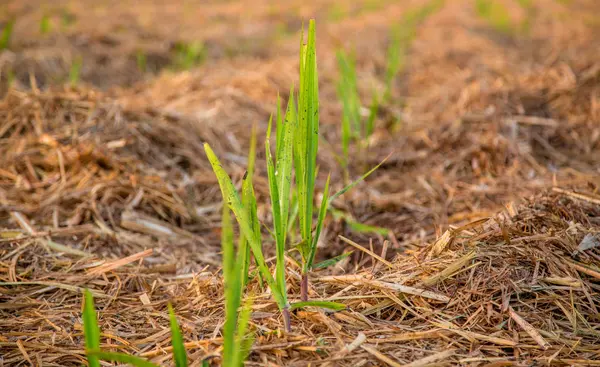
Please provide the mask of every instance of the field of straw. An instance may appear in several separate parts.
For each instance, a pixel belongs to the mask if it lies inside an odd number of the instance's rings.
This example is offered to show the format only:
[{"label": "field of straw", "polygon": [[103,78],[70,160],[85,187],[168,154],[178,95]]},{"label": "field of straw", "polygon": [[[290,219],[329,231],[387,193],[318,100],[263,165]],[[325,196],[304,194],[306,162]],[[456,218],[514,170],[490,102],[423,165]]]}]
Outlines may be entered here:
[{"label": "field of straw", "polygon": [[[271,290],[263,286],[253,266],[245,295],[252,300],[248,328],[255,338],[245,366],[600,366],[600,3],[594,0],[442,0],[406,31],[408,15],[432,2],[424,0],[224,1],[83,0],[77,1],[10,0],[0,4],[0,366],[87,366],[82,314],[83,290],[88,288],[94,296],[102,349],[139,356],[162,366],[173,365],[168,306],[171,302],[180,325],[190,366],[222,366],[225,316],[221,242],[223,198],[203,145],[209,143],[238,189],[247,169],[252,127],[258,132],[254,187],[267,264],[275,269],[276,248],[267,229],[273,227],[264,147],[269,116],[275,112],[278,94],[286,107],[292,84],[298,85],[300,34],[315,18],[320,112],[316,215],[328,173],[333,193],[384,160],[381,167],[354,188],[331,202],[318,243],[317,262],[353,252],[335,265],[309,272],[309,299],[344,303],[343,311],[310,306],[291,311],[291,331],[287,331]],[[350,144],[347,168],[341,164],[343,107],[336,86],[341,75],[335,53],[341,48],[354,55],[362,114],[368,115],[371,93],[385,90],[388,55],[395,30],[410,32],[399,52],[389,98],[381,101],[371,134],[360,144]],[[285,253],[287,292],[291,304],[301,299],[301,270],[294,250]],[[290,234],[290,244],[300,241],[297,234]]]}]

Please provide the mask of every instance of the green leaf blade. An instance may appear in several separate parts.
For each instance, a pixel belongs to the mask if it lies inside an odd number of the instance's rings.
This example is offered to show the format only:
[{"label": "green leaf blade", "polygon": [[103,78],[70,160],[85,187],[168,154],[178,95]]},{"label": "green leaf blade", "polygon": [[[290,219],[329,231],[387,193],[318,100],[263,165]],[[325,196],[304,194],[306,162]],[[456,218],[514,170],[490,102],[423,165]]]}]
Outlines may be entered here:
[{"label": "green leaf blade", "polygon": [[305,85],[307,92],[307,105],[305,106],[307,110],[307,157],[306,178],[307,182],[306,186],[307,190],[306,203],[307,214],[306,219],[306,231],[310,233],[312,225],[312,215],[315,186],[315,182],[316,160],[318,149],[319,117],[318,86],[318,78],[316,66],[316,38],[315,23],[312,19],[309,23],[309,28],[307,48],[307,54],[306,71],[307,85]]},{"label": "green leaf blade", "polygon": [[[242,204],[246,211],[247,217],[251,220],[251,225],[256,236],[260,238],[260,225],[257,218],[254,214],[256,213],[256,202],[252,185],[256,156],[257,129],[254,123],[252,130],[250,141],[250,146],[248,156],[248,164],[247,171],[242,184]],[[244,289],[248,281],[250,262],[250,249],[247,239],[242,231],[239,235],[238,248],[238,266],[240,266],[240,289]]]},{"label": "green leaf blade", "polygon": [[338,50],[336,54],[339,70],[340,68],[340,76],[337,87],[337,94],[342,103],[342,121],[341,125],[342,141],[342,149],[344,160],[344,165],[347,167],[349,159],[349,148],[352,135],[358,123],[354,121],[356,116],[353,112],[354,109],[351,95],[355,93],[355,87],[352,83],[351,66],[350,68],[348,57],[343,50]]},{"label": "green leaf blade", "polygon": [[275,157],[279,158],[281,154],[280,151],[283,147],[283,131],[284,133],[283,124],[283,119],[281,109],[281,99],[278,93],[277,97],[276,108],[277,109],[276,114],[276,152]]},{"label": "green leaf blade", "polygon": [[132,365],[136,367],[159,367],[159,366],[144,359],[134,356],[122,353],[114,352],[105,352],[97,349],[88,351],[88,355],[92,356],[99,359],[106,361],[114,362],[125,363]]},{"label": "green leaf blade", "polygon": [[227,365],[235,348],[235,331],[237,320],[237,310],[239,306],[241,293],[241,286],[240,288],[241,279],[236,272],[236,264],[235,253],[233,238],[233,228],[230,210],[227,205],[223,205],[222,222],[222,239],[223,265],[223,269],[225,300],[225,323],[223,329],[223,349],[224,363]]},{"label": "green leaf blade", "polygon": [[2,32],[0,36],[0,50],[7,49],[9,46],[15,22],[15,21],[16,20],[12,19],[6,23]]},{"label": "green leaf blade", "polygon": [[329,175],[326,182],[324,190],[320,209],[316,228],[314,236],[311,241],[313,241],[311,245],[309,258],[306,264],[306,270],[311,270],[312,266],[316,253],[319,238],[323,227],[324,221],[329,203],[328,199],[329,191],[330,179],[330,175]]},{"label": "green leaf blade", "polygon": [[316,39],[315,24],[314,20],[310,20],[309,25],[308,38],[306,46],[302,48],[299,97],[299,122],[297,126],[296,138],[298,142],[296,147],[297,151],[294,156],[299,167],[297,171],[297,183],[299,199],[299,215],[302,238],[308,243],[312,244],[312,225],[313,203],[315,184],[316,158],[318,149],[319,117],[318,92],[318,77],[316,69],[316,49],[315,45]]},{"label": "green leaf blade", "polygon": [[386,228],[361,223],[356,221],[350,220],[346,220],[346,222],[351,229],[356,232],[361,233],[374,233],[379,234],[385,236],[389,235],[390,230]]},{"label": "green leaf blade", "polygon": [[173,309],[170,302],[168,306],[170,323],[171,335],[171,341],[173,349],[173,357],[176,367],[187,367],[188,363],[187,356],[184,344],[182,335]]},{"label": "green leaf blade", "polygon": [[[271,153],[269,139],[265,141],[266,150],[268,179],[271,198],[271,206],[275,231],[276,253],[276,281],[281,292],[284,298],[287,298],[286,292],[285,277],[285,238],[286,232],[282,222],[279,192],[277,185],[277,173],[275,169]],[[287,304],[287,299],[285,303]]]},{"label": "green leaf blade", "polygon": [[256,158],[256,149],[257,137],[256,139],[257,133],[257,128],[255,124],[252,127],[251,135],[250,140],[250,146],[248,155],[248,159],[247,174],[251,181],[253,178],[254,170]]},{"label": "green leaf blade", "polygon": [[80,79],[81,70],[83,61],[81,56],[76,56],[73,60],[71,67],[69,71],[69,81],[72,86],[74,86],[78,84]]},{"label": "green leaf blade", "polygon": [[350,251],[334,257],[330,259],[326,260],[325,260],[314,265],[313,264],[313,269],[323,269],[334,265],[348,257],[354,252]]},{"label": "green leaf blade", "polygon": [[364,180],[374,172],[390,158],[393,152],[392,152],[381,161],[381,162],[364,174],[358,179],[352,182],[333,195],[329,198],[329,204],[335,200],[337,198],[345,193]]},{"label": "green leaf blade", "polygon": [[[92,350],[96,350],[100,348],[100,330],[97,321],[93,295],[87,288],[84,292],[84,298],[83,321],[85,343],[86,351]],[[88,361],[89,367],[100,367],[99,358],[92,355],[88,355]]]},{"label": "green leaf blade", "polygon": [[244,304],[239,315],[238,324],[235,340],[237,347],[231,366],[234,367],[242,367],[249,354],[254,339],[253,335],[249,335],[248,331],[252,308],[252,303],[249,298]]},{"label": "green leaf blade", "polygon": [[[295,103],[292,89],[290,92],[290,96],[284,120],[283,131],[281,142],[278,142],[277,170],[278,185],[279,193],[282,232],[284,233],[284,246],[285,246],[290,207],[290,194],[293,166],[293,154],[295,115]],[[278,148],[281,143],[281,149]]]},{"label": "green leaf blade", "polygon": [[[251,228],[254,235],[254,238],[258,240],[260,245],[260,238],[261,234],[260,229],[260,224],[257,213],[257,203],[251,178],[246,175],[242,183],[242,196],[243,194],[242,204],[249,222]],[[262,248],[261,251],[262,254]]]}]

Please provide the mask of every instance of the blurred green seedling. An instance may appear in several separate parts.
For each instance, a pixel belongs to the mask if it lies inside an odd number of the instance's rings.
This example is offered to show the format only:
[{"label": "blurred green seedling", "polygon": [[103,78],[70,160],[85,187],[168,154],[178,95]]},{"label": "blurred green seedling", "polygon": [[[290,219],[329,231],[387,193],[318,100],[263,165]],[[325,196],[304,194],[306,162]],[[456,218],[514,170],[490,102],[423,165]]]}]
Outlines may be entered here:
[{"label": "blurred green seedling", "polygon": [[16,20],[12,19],[5,23],[1,33],[0,34],[0,50],[7,49],[9,46],[12,35],[15,22],[15,21]]},{"label": "blurred green seedling", "polygon": [[49,15],[45,14],[40,21],[40,33],[43,35],[47,34],[51,32],[51,24]]},{"label": "blurred green seedling", "polygon": [[197,65],[201,64],[205,60],[206,56],[206,49],[204,43],[201,41],[194,41],[189,43],[185,42],[180,42],[176,44],[174,48],[173,63],[173,67],[178,70],[188,70]]}]

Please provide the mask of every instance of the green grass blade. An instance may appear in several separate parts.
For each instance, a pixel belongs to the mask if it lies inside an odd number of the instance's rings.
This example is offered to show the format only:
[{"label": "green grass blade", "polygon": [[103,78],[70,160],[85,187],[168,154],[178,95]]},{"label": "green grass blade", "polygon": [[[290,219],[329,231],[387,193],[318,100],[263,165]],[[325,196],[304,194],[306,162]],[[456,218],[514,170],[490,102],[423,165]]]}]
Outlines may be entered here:
[{"label": "green grass blade", "polygon": [[492,4],[490,0],[476,0],[475,3],[475,8],[478,15],[485,18],[486,17],[490,17]]},{"label": "green grass blade", "polygon": [[281,155],[280,150],[284,147],[282,142],[284,129],[283,128],[283,118],[281,110],[281,100],[279,94],[277,95],[276,110],[277,108],[276,115],[276,153],[275,155],[277,158]]},{"label": "green grass blade", "polygon": [[194,66],[199,64],[203,62],[206,57],[206,49],[204,43],[201,41],[193,41],[189,43],[183,42],[178,42],[175,46],[173,58],[173,68],[181,70],[186,70],[190,69]]},{"label": "green grass blade", "polygon": [[297,155],[300,159],[300,170],[301,176],[298,182],[298,189],[300,204],[300,212],[301,232],[303,237],[308,243],[312,243],[312,235],[311,231],[313,207],[313,203],[316,163],[316,157],[318,149],[319,114],[318,97],[318,77],[316,69],[315,24],[314,20],[310,20],[307,44],[303,52],[304,59],[300,75],[299,116],[298,130],[295,137],[301,141]]},{"label": "green grass blade", "polygon": [[64,31],[67,27],[68,27],[75,24],[77,20],[75,15],[66,10],[63,10],[61,16],[61,25]]},{"label": "green grass blade", "polygon": [[[93,295],[87,288],[84,292],[83,322],[84,334],[86,351],[89,350],[96,350],[100,348],[100,330],[97,321]],[[88,355],[88,363],[89,367],[100,367],[99,359],[95,356]]]},{"label": "green grass blade", "polygon": [[[295,146],[294,153],[295,170],[296,174],[295,176],[296,180],[296,190],[298,210],[298,219],[299,231],[302,238],[306,238],[308,235],[305,230],[305,220],[306,212],[305,208],[306,206],[305,195],[306,188],[304,184],[304,170],[305,172],[304,158],[303,154],[300,153],[302,148],[296,148]],[[302,139],[298,137],[298,134],[295,134],[297,142]]]},{"label": "green grass blade", "polygon": [[[260,229],[260,222],[258,218],[257,211],[257,203],[253,187],[253,182],[250,177],[246,175],[242,183],[243,196],[242,203],[244,208],[252,230],[254,234],[254,239],[255,237],[260,245],[261,234]],[[262,252],[262,246],[261,249]]]},{"label": "green grass blade", "polygon": [[[248,215],[252,219],[254,231],[260,235],[260,229],[258,223],[254,224],[254,219],[251,213],[255,212],[253,209],[256,205],[254,198],[252,185],[256,156],[256,142],[257,128],[255,123],[252,128],[248,158],[248,164],[247,171],[244,178],[242,188],[242,202]],[[250,261],[250,247],[248,246],[248,242],[243,233],[239,233],[238,250],[238,263],[241,267],[240,272],[240,277],[241,281],[240,288],[244,289],[248,281]]]},{"label": "green grass blade", "polygon": [[[287,107],[284,122],[281,142],[278,142],[278,156],[276,157],[278,185],[281,213],[281,221],[283,236],[283,246],[285,247],[290,207],[290,194],[293,165],[294,130],[296,115],[293,88],[290,92],[290,98]],[[279,144],[282,145],[280,150]]]},{"label": "green grass blade", "polygon": [[[297,248],[297,249],[301,255],[304,263],[302,264],[306,265],[310,256],[311,251],[311,247],[307,242],[306,240],[303,240],[293,246]],[[304,268],[308,269],[307,267]]]},{"label": "green grass blade", "polygon": [[282,309],[287,306],[280,291],[265,262],[260,241],[253,229],[252,224],[242,204],[230,178],[225,171],[210,146],[206,143],[204,146],[208,158],[218,180],[224,201],[232,210],[244,235],[247,239],[250,246],[260,273],[271,289],[278,306]]},{"label": "green grass blade", "polygon": [[183,338],[173,309],[171,304],[169,302],[168,306],[171,334],[171,342],[173,349],[173,357],[176,367],[187,367],[187,356],[183,341]]},{"label": "green grass blade", "polygon": [[141,50],[136,51],[136,63],[138,70],[144,73],[147,71],[147,57],[145,53]]},{"label": "green grass blade", "polygon": [[266,136],[266,140],[270,140],[272,130],[272,126],[273,116],[272,113],[269,118],[267,130]]},{"label": "green grass blade", "polygon": [[9,67],[8,67],[6,72],[7,76],[7,85],[9,89],[12,88],[15,78],[15,74],[13,70]]},{"label": "green grass blade", "polygon": [[7,49],[9,46],[15,22],[15,21],[16,20],[12,19],[6,23],[2,32],[0,36],[0,50]]},{"label": "green grass blade", "polygon": [[251,348],[254,339],[253,335],[248,335],[248,329],[252,308],[252,303],[249,298],[244,304],[239,315],[238,324],[236,335],[236,341],[237,349],[235,352],[235,356],[233,360],[232,367],[239,367],[244,365],[244,361],[246,360]]},{"label": "green grass blade", "polygon": [[46,14],[42,17],[42,18],[40,22],[40,33],[43,35],[49,33],[51,29],[50,17]]},{"label": "green grass blade", "polygon": [[351,189],[359,183],[361,182],[380,167],[380,166],[393,154],[391,153],[386,157],[378,164],[358,179],[352,182],[336,193],[329,198],[328,202],[329,204],[338,197],[342,195]]},{"label": "green grass blade", "polygon": [[350,120],[347,114],[344,113],[342,117],[342,125],[341,123],[342,131],[342,146],[343,160],[344,166],[348,167],[349,159],[350,134]]},{"label": "green grass blade", "polygon": [[223,256],[223,271],[225,299],[225,323],[223,329],[223,364],[228,366],[236,348],[235,343],[235,332],[237,320],[237,312],[240,302],[241,291],[240,286],[241,280],[236,270],[236,261],[234,252],[233,233],[233,228],[230,210],[227,205],[223,205],[222,222],[222,237],[221,241]]},{"label": "green grass blade", "polygon": [[240,286],[243,290],[248,282],[250,262],[250,247],[248,246],[248,242],[244,235],[240,232],[238,243],[238,255],[241,257],[239,262],[240,266],[240,278],[241,284]]},{"label": "green grass blade", "polygon": [[170,323],[171,335],[171,342],[173,349],[173,357],[176,367],[187,367],[188,364],[186,351],[184,346],[183,339],[174,311],[170,303],[168,305]]},{"label": "green grass blade", "polygon": [[236,343],[239,345],[241,341],[247,337],[248,327],[251,315],[252,307],[252,302],[249,297],[245,302],[239,315],[239,319],[237,327],[236,336]]},{"label": "green grass blade", "polygon": [[69,72],[69,80],[71,85],[74,86],[78,84],[79,83],[82,64],[82,57],[80,56],[76,56],[73,61]]},{"label": "green grass blade", "polygon": [[257,129],[256,124],[253,124],[251,133],[249,153],[248,154],[248,164],[247,169],[248,175],[251,180],[253,179],[254,170],[256,157],[256,153]]},{"label": "green grass blade", "polygon": [[345,304],[327,301],[307,301],[305,302],[298,302],[291,304],[291,310],[293,310],[308,307],[315,307],[324,308],[336,311],[346,310],[346,306]]},{"label": "green grass blade", "polygon": [[393,82],[396,76],[404,66],[404,62],[405,46],[401,39],[402,39],[403,28],[398,28],[392,32],[392,38],[387,50],[385,81],[386,89],[383,96],[383,101],[387,102],[391,97]]},{"label": "green grass blade", "polygon": [[285,249],[284,240],[286,233],[282,223],[281,214],[281,210],[279,194],[279,190],[277,186],[277,177],[271,153],[270,144],[268,138],[265,142],[267,162],[268,181],[269,183],[271,199],[271,205],[276,243],[276,274],[275,278],[279,288],[283,296],[286,297],[285,272]]},{"label": "green grass blade", "polygon": [[355,61],[353,57],[348,57],[347,60],[347,73],[348,83],[347,87],[349,88],[350,113],[351,113],[350,117],[354,127],[354,134],[358,137],[361,130],[361,116],[360,112],[361,106],[360,96],[358,90],[358,86],[356,70],[356,65]]},{"label": "green grass blade", "polygon": [[307,46],[302,44],[303,30],[301,40],[300,73],[300,77],[298,95],[298,115],[295,128],[294,137],[295,135],[294,156],[299,212],[298,216],[300,233],[303,239],[310,237],[310,231],[306,231],[307,211],[306,199],[307,193],[306,177],[307,167],[307,155],[306,157],[307,147],[306,94],[304,90],[306,82],[305,71],[304,72]]},{"label": "green grass blade", "polygon": [[[269,122],[265,144],[267,163],[268,182],[269,182],[275,239],[276,245],[276,272],[275,279],[277,283],[286,304],[287,304],[287,295],[285,279],[285,242],[287,233],[286,223],[288,214],[285,210],[289,210],[289,181],[286,183],[286,178],[291,181],[291,141],[290,130],[292,126],[289,122],[284,126],[281,114],[281,104],[278,97],[277,108],[277,115],[276,119],[277,129],[276,133],[277,143],[276,151],[277,157],[276,167],[273,161],[270,144],[270,138],[272,119]],[[279,184],[286,184],[287,190],[287,194],[281,191]],[[280,194],[284,194],[283,198]]]},{"label": "green grass blade", "polygon": [[509,10],[500,2],[491,0],[475,0],[475,8],[478,15],[483,18],[498,31],[506,33],[510,33],[513,26]]},{"label": "green grass blade", "polygon": [[[300,76],[303,74],[305,66],[306,56],[306,51],[307,47],[304,43],[304,22],[302,25],[300,41],[299,56],[299,74]],[[300,90],[302,90],[303,86],[302,84],[303,82],[301,78],[300,79],[299,91]]]},{"label": "green grass blade", "polygon": [[350,83],[349,68],[347,57],[343,50],[338,50],[337,54],[338,66],[340,70],[340,76],[337,87],[337,94],[342,103],[342,121],[341,125],[342,141],[342,149],[344,161],[344,166],[347,167],[349,159],[349,149],[352,133],[353,118],[350,95],[352,92],[353,88]]},{"label": "green grass blade", "polygon": [[233,227],[231,219],[231,211],[227,205],[223,205],[222,212],[222,220],[221,243],[222,251],[223,255],[223,271],[225,280],[229,276],[230,276],[235,266],[234,244],[233,242],[234,238]]},{"label": "green grass blade", "polygon": [[106,361],[124,363],[129,364],[136,367],[159,367],[159,366],[144,359],[134,356],[122,353],[114,352],[106,352],[99,350],[92,350],[88,352],[88,356],[93,356],[96,358]]},{"label": "green grass blade", "polygon": [[343,219],[350,229],[356,232],[363,233],[375,233],[380,234],[385,236],[389,234],[390,230],[385,228],[376,226],[368,225],[361,223],[355,220],[353,216],[348,213],[338,210],[334,209],[330,209],[335,219]]},{"label": "green grass blade", "polygon": [[360,110],[361,104],[357,84],[355,61],[342,50],[338,50],[336,54],[339,68],[340,70],[340,80],[338,86],[338,94],[342,102],[344,116],[347,118],[350,125],[349,132],[357,138],[360,131]]},{"label": "green grass blade", "polygon": [[330,259],[326,260],[325,260],[314,265],[313,264],[313,269],[323,269],[334,265],[351,255],[354,252],[350,251],[334,257]]},{"label": "green grass blade", "polygon": [[243,243],[241,240],[239,243],[237,252],[235,269],[234,274],[238,279],[236,286],[238,290],[239,294],[238,298],[240,298],[243,293],[247,283],[249,275],[249,264],[250,266],[249,258],[250,254],[249,251],[250,249],[244,236],[240,233],[240,238],[243,238]]},{"label": "green grass blade", "polygon": [[297,197],[296,190],[293,190],[291,197],[291,207],[290,214],[287,227],[287,231],[289,235],[293,238],[294,234],[294,231],[293,231],[296,220],[298,216],[298,212],[299,210]]},{"label": "green grass blade", "polygon": [[250,335],[250,334],[245,337],[247,338],[242,339],[239,345],[240,345],[240,361],[241,361],[238,366],[239,367],[243,367],[245,361],[248,357],[251,351],[252,345],[254,342],[254,335]]},{"label": "green grass blade", "polygon": [[312,211],[315,188],[315,183],[316,159],[318,150],[319,134],[319,112],[318,89],[317,60],[316,62],[316,38],[315,23],[313,19],[309,23],[309,30],[307,48],[307,61],[306,70],[308,85],[306,86],[307,90],[307,124],[307,138],[308,142],[307,147],[308,158],[307,167],[307,192],[308,194],[306,199],[307,207],[310,207],[310,212],[308,216],[308,230],[310,231],[312,219]]},{"label": "green grass blade", "polygon": [[351,230],[361,233],[374,233],[382,235],[388,235],[390,231],[387,229],[382,227],[369,225],[361,223],[356,221],[350,220],[346,220],[346,222]]},{"label": "green grass blade", "polygon": [[[260,242],[261,237],[260,224],[257,214],[257,204],[254,192],[252,179],[246,174],[242,183],[242,196],[243,194],[242,203],[247,217],[250,222],[250,225],[256,239]],[[242,289],[247,284],[248,276],[248,271],[250,264],[250,255],[251,249],[248,242],[248,239],[243,232],[239,234],[244,238],[245,243],[242,243],[241,249],[245,250],[242,274],[241,275],[243,280]],[[262,278],[259,271],[259,277]],[[260,283],[262,288],[262,280]]]},{"label": "green grass blade", "polygon": [[312,266],[316,253],[318,242],[323,226],[324,220],[326,215],[329,202],[328,200],[329,192],[330,179],[330,175],[329,175],[326,182],[324,190],[316,228],[314,236],[312,239],[313,242],[311,243],[310,254],[307,262],[305,265],[305,270],[311,270]]},{"label": "green grass blade", "polygon": [[[300,214],[299,212],[300,228],[302,237],[306,238],[310,236],[306,229],[307,215],[308,208],[306,204],[307,188],[306,178],[308,161],[307,154],[307,143],[308,139],[307,134],[308,129],[307,120],[307,94],[305,89],[307,84],[306,71],[308,48],[304,43],[301,48],[301,63],[298,96],[298,119],[297,130],[295,134],[297,139],[297,153],[295,159],[299,168],[299,176],[297,173],[297,187],[299,196]],[[304,30],[301,35],[303,36]]]}]

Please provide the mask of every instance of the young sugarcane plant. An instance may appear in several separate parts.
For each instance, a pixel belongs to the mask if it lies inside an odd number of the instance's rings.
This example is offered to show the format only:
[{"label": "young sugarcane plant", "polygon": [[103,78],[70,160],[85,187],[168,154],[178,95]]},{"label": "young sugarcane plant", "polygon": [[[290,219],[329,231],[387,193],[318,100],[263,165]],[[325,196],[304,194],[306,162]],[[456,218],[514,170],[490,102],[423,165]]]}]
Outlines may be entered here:
[{"label": "young sugarcane plant", "polygon": [[307,42],[305,46],[301,38],[300,67],[300,80],[298,102],[298,116],[295,126],[294,153],[296,180],[299,210],[298,215],[302,242],[297,246],[302,258],[301,299],[305,303],[308,299],[308,274],[313,266],[317,245],[327,210],[330,178],[328,177],[325,186],[317,223],[314,233],[312,228],[313,218],[313,203],[315,190],[316,170],[316,163],[319,135],[319,105],[315,23],[312,19],[309,23]]},{"label": "young sugarcane plant", "polygon": [[[312,19],[309,24],[307,45],[301,43],[300,66],[300,81],[298,101],[298,112],[294,132],[294,145],[293,149],[298,209],[298,218],[301,237],[301,242],[296,246],[302,257],[301,292],[301,299],[305,305],[308,300],[308,273],[315,267],[320,267],[324,264],[314,264],[317,247],[327,210],[331,202],[363,180],[378,168],[385,160],[356,180],[329,198],[330,177],[327,178],[324,188],[317,221],[313,231],[313,202],[316,189],[315,184],[317,172],[317,157],[319,137],[319,106],[315,24]],[[327,261],[326,264],[331,264],[336,262]],[[342,260],[342,256],[335,260]]]},{"label": "young sugarcane plant", "polygon": [[[251,250],[261,277],[267,284],[282,314],[286,331],[291,330],[290,321],[290,309],[312,306],[337,310],[345,308],[343,304],[321,301],[301,302],[290,305],[288,301],[285,274],[285,262],[286,238],[296,212],[294,204],[293,215],[290,217],[292,171],[295,167],[297,190],[296,202],[298,207],[298,216],[303,242],[298,246],[303,259],[303,274],[307,274],[312,267],[316,250],[316,242],[321,231],[328,204],[329,178],[326,185],[317,228],[313,236],[311,229],[316,172],[316,159],[318,139],[318,102],[315,45],[315,29],[314,20],[310,20],[308,44],[301,47],[301,75],[298,110],[296,110],[292,87],[285,118],[282,118],[280,103],[278,99],[276,122],[276,148],[274,161],[269,140],[272,128],[272,117],[269,123],[266,142],[266,156],[273,222],[273,234],[276,246],[276,266],[275,277],[269,272],[262,250],[262,243],[251,176],[245,175],[242,185],[243,198],[241,201],[230,177],[226,173],[217,157],[208,144],[205,144],[205,150],[219,183],[225,204],[233,211],[243,237],[239,244],[247,244]],[[242,266],[247,267],[250,259],[246,256]],[[253,152],[248,163],[253,167]],[[243,282],[246,272],[241,276]]]}]

